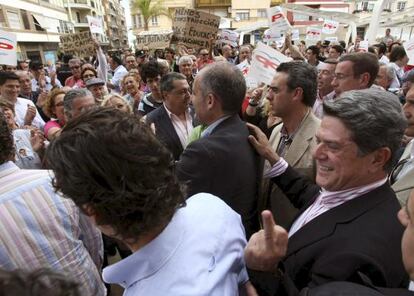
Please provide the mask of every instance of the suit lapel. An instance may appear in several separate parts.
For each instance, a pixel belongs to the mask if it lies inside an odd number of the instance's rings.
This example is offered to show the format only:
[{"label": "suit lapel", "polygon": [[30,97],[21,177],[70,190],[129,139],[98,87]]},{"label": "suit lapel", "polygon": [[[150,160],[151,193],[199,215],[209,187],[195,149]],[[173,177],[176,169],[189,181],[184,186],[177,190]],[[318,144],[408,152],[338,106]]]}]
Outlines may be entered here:
[{"label": "suit lapel", "polygon": [[337,225],[351,221],[368,211],[373,209],[378,204],[382,202],[394,194],[392,191],[387,181],[387,183],[361,196],[351,200],[322,214],[311,221],[301,228],[294,234],[290,238],[286,258],[299,250],[317,242],[333,234]]},{"label": "suit lapel", "polygon": [[168,115],[167,111],[166,111],[164,106],[161,106],[162,110],[161,116],[161,120],[159,122],[159,127],[163,130],[163,134],[167,137],[171,138],[172,142],[174,145],[176,150],[178,151],[182,151],[183,149],[181,142],[179,138],[171,121],[171,119]]},{"label": "suit lapel", "polygon": [[297,164],[308,149],[309,149],[310,143],[314,136],[314,127],[315,121],[312,112],[309,112],[303,122],[300,128],[294,136],[292,143],[289,148],[285,156],[286,161],[293,167]]}]

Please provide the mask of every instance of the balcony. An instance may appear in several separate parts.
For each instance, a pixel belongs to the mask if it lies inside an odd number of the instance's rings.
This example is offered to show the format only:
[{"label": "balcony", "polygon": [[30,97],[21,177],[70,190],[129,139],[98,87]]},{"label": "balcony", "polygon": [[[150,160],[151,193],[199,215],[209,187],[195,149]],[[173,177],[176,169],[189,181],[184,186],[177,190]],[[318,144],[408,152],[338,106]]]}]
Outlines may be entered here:
[{"label": "balcony", "polygon": [[66,0],[68,1],[64,3],[64,7],[67,8],[73,8],[85,10],[92,10],[93,8],[89,5],[88,0]]},{"label": "balcony", "polygon": [[77,28],[89,28],[88,22],[86,21],[82,21],[80,22],[73,22],[74,27]]},{"label": "balcony", "polygon": [[196,0],[196,8],[200,8],[217,7],[230,7],[232,1],[230,0]]},{"label": "balcony", "polygon": [[282,0],[271,0],[271,4],[269,5],[274,6],[278,6],[284,3],[286,3]]}]

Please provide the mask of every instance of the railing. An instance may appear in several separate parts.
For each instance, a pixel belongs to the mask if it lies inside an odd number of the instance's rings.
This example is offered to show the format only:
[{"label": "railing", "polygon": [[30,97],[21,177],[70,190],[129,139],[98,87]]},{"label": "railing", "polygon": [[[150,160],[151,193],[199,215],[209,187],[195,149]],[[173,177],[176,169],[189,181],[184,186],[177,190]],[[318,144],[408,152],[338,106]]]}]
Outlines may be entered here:
[{"label": "railing", "polygon": [[196,0],[196,6],[199,7],[203,7],[220,6],[231,6],[231,0]]}]

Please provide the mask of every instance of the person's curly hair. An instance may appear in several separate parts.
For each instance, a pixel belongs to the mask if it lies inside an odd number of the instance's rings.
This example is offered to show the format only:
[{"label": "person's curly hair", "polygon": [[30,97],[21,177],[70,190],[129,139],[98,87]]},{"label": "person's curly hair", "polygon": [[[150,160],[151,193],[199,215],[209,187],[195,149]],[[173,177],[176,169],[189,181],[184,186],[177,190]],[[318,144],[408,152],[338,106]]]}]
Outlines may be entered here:
[{"label": "person's curly hair", "polygon": [[55,173],[54,188],[73,200],[77,206],[89,215],[94,214],[97,225],[109,225],[114,229],[116,238],[127,239],[138,239],[143,235],[166,226],[178,208],[185,206],[184,189],[175,176],[173,168],[174,163],[171,153],[157,139],[149,127],[140,121],[138,117],[124,113],[113,108],[104,108],[100,107],[86,112],[71,121],[64,127],[61,135],[49,145],[46,153],[47,163]]},{"label": "person's curly hair", "polygon": [[7,121],[3,114],[3,111],[0,107],[0,164],[2,164],[12,159],[13,156],[15,152],[14,145],[13,136],[11,131],[8,126]]},{"label": "person's curly hair", "polygon": [[57,89],[53,89],[47,96],[45,104],[43,108],[44,113],[49,117],[54,118],[56,118],[56,114],[53,111],[54,106],[55,102],[55,99],[58,95],[65,94],[68,92],[62,88],[55,88]]}]

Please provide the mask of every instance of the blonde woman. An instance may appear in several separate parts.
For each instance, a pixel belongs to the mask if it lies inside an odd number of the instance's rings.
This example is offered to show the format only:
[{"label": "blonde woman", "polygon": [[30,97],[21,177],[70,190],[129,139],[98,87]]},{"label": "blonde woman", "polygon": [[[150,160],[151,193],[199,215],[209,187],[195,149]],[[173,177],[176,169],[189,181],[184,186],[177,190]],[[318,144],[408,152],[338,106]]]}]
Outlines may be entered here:
[{"label": "blonde woman", "polygon": [[132,109],[132,110],[136,110],[143,94],[143,93],[140,89],[140,82],[138,79],[137,75],[133,74],[129,74],[125,75],[122,80],[122,92],[124,96],[123,97],[130,105]]},{"label": "blonde woman", "polygon": [[116,109],[120,110],[126,113],[132,113],[132,109],[129,103],[121,96],[117,94],[111,94],[106,96],[105,96],[103,102],[102,100],[101,106],[106,107],[112,107]]}]

